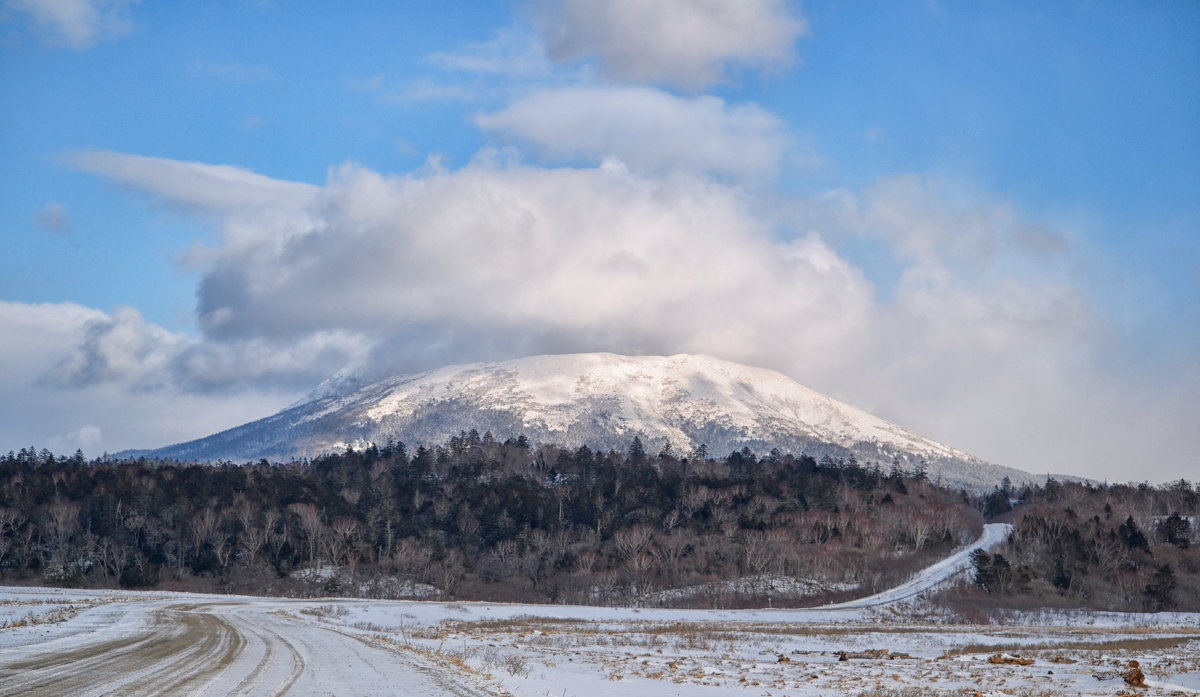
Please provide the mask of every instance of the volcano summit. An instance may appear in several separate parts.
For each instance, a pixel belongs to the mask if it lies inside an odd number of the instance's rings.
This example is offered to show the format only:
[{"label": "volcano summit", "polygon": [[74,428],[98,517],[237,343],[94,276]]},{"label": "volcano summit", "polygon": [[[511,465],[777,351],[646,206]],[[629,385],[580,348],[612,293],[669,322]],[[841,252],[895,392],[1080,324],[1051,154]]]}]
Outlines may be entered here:
[{"label": "volcano summit", "polygon": [[365,386],[329,380],[303,401],[272,416],[201,439],[153,450],[123,453],[189,460],[286,460],[386,442],[390,438],[408,445],[440,444],[463,431],[491,432],[497,440],[524,435],[531,442],[624,451],[636,435],[652,453],[669,443],[680,455],[704,446],[715,456],[748,447],[762,455],[774,449],[817,457],[856,458],[860,463],[888,468],[897,461],[908,470],[923,462],[930,477],[946,483],[973,487],[993,485],[1006,475],[1015,483],[1032,479],[1028,473],[993,465],[817,393],[776,372],[696,355],[636,356],[594,353],[538,356],[506,361],[457,365],[385,379]]}]

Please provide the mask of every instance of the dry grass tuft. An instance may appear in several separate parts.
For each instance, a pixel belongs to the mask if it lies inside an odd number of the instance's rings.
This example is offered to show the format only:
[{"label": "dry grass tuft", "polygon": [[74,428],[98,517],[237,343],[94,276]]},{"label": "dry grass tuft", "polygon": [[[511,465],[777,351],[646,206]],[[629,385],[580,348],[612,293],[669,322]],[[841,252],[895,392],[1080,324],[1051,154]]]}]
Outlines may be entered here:
[{"label": "dry grass tuft", "polygon": [[1007,645],[991,644],[967,644],[948,650],[940,658],[950,658],[962,655],[990,653],[1006,653],[1056,651],[1058,656],[1063,651],[1134,652],[1153,650],[1172,649],[1190,641],[1200,639],[1200,633],[1167,637],[1133,638],[1128,637],[1106,641],[1087,640],[1079,641],[1063,641],[1046,644],[1028,645],[1011,644]]}]

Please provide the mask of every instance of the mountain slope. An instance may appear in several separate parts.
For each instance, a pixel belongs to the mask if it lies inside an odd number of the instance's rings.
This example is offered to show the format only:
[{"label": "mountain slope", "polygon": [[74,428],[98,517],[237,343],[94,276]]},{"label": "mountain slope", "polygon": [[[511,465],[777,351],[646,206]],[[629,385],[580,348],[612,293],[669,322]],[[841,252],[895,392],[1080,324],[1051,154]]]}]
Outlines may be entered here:
[{"label": "mountain slope", "polygon": [[854,457],[887,468],[897,458],[907,469],[924,460],[931,477],[968,486],[989,485],[1007,475],[1017,483],[1031,478],[1027,473],[997,467],[805,388],[779,373],[700,356],[632,357],[598,353],[532,357],[502,362],[459,365],[383,380],[363,387],[322,386],[307,401],[267,418],[198,440],[137,454],[196,460],[290,459],[395,439],[409,444],[440,443],[464,430],[491,431],[498,440],[525,434],[531,441],[623,451],[637,435],[652,454],[668,442],[679,453],[705,444],[713,455],[749,447],[762,455],[774,448],[813,456]]}]

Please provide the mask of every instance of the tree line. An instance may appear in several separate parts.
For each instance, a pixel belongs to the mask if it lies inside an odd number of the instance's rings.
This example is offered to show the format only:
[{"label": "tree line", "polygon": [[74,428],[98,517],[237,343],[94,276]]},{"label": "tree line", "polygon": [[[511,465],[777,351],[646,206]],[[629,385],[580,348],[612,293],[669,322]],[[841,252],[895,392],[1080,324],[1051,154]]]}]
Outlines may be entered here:
[{"label": "tree line", "polygon": [[[918,470],[776,452],[759,456],[747,449],[712,458],[705,451],[648,453],[636,437],[626,452],[532,445],[523,438],[498,440],[466,430],[439,446],[408,449],[398,442],[283,464],[185,463],[153,459],[91,460],[27,448],[0,458],[0,581],[78,587],[119,587],[307,596],[428,597],[530,602],[625,603],[732,607],[765,604],[813,605],[875,592],[904,581],[913,572],[976,538],[985,519],[1013,523],[1014,531],[1003,548],[974,554],[975,584],[952,593],[951,601],[986,606],[1037,607],[1055,605],[1124,610],[1200,610],[1200,545],[1196,541],[1200,489],[1184,480],[1160,487],[1048,481],[1017,491],[1007,482],[980,496],[937,486]],[[802,579],[805,591],[781,592],[771,579]],[[730,582],[749,578],[764,583],[732,586]]]},{"label": "tree line", "polygon": [[[9,583],[42,583],[60,586],[146,588],[295,595],[327,594],[399,597],[427,594],[445,598],[582,603],[753,604],[766,601],[752,590],[722,591],[719,583],[744,578],[801,578],[811,582],[805,597],[773,598],[771,602],[818,603],[881,589],[977,536],[983,520],[976,504],[963,492],[936,487],[920,472],[774,452],[760,457],[747,449],[714,458],[701,451],[648,453],[636,437],[626,453],[530,444],[523,437],[503,442],[466,430],[439,446],[409,450],[398,442],[283,464],[185,463],[157,460],[85,460],[81,452],[64,458],[30,448],[0,458],[0,578]],[[710,588],[693,595],[663,595],[663,589]]]}]

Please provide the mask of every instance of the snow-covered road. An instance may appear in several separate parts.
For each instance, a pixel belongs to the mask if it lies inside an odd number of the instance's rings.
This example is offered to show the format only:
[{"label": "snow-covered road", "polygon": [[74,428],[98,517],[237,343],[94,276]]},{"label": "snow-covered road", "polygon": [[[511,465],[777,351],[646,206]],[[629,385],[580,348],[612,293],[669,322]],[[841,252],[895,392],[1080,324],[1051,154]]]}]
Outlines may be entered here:
[{"label": "snow-covered road", "polygon": [[220,696],[229,695],[414,695],[472,697],[490,692],[453,675],[410,651],[392,650],[359,636],[289,614],[286,601],[243,600],[226,603],[139,602],[127,604],[119,615],[104,607],[88,611],[102,617],[79,618],[78,631],[38,642],[37,627],[28,627],[30,643],[9,647],[0,653],[0,694],[29,696],[170,695]]},{"label": "snow-covered road", "polygon": [[885,591],[866,597],[841,603],[825,606],[821,609],[847,609],[876,607],[913,598],[953,578],[971,567],[970,554],[977,549],[990,550],[1001,545],[1013,530],[1010,524],[994,523],[985,525],[980,538],[973,543],[962,548],[950,556],[916,574],[908,581]]}]

